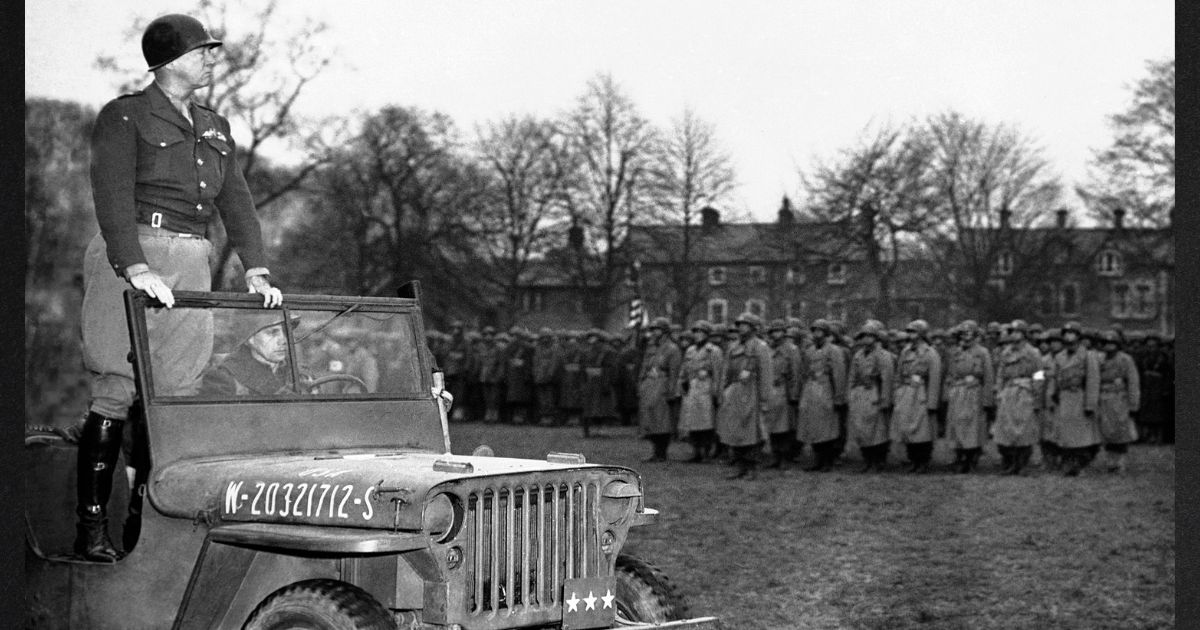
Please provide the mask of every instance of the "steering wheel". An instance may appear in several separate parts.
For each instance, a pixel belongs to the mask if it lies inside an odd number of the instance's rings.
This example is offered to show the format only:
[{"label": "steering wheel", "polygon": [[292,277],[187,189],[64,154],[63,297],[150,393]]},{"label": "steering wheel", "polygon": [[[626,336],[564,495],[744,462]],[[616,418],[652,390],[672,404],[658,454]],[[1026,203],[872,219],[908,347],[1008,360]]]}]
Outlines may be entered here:
[{"label": "steering wheel", "polygon": [[[319,394],[321,386],[333,382],[341,382],[345,383],[339,393],[366,393],[368,389],[364,381],[353,375],[347,374],[331,374],[325,376],[319,377],[306,384],[310,394]],[[358,392],[348,391],[356,387],[360,390]]]}]

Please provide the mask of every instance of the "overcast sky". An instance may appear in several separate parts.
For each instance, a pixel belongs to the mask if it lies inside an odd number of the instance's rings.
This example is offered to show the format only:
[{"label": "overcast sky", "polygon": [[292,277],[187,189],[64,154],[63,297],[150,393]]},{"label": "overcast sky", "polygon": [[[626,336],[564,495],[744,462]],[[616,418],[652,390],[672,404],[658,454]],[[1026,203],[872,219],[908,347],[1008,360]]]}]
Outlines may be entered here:
[{"label": "overcast sky", "polygon": [[[688,106],[716,125],[718,136],[733,158],[742,185],[730,205],[761,219],[772,219],[783,194],[798,196],[798,170],[853,143],[867,124],[905,121],[951,108],[994,123],[1013,123],[1038,140],[1068,187],[1083,181],[1089,152],[1111,141],[1105,118],[1129,104],[1129,86],[1145,75],[1145,61],[1174,56],[1174,2],[1167,0],[945,0],[715,1],[699,0],[515,1],[283,0],[280,11],[292,19],[308,15],[329,23],[328,41],[338,52],[338,64],[313,83],[297,107],[303,114],[336,114],[400,103],[445,112],[467,133],[478,123],[516,112],[552,116],[568,108],[596,72],[610,72],[651,121],[665,127]],[[116,94],[114,77],[92,67],[97,54],[115,54],[128,66],[143,63],[138,44],[124,36],[135,19],[195,10],[195,1],[87,0],[28,0],[25,6],[25,95],[76,100],[97,108]],[[1072,193],[1067,203],[1081,209]]]}]

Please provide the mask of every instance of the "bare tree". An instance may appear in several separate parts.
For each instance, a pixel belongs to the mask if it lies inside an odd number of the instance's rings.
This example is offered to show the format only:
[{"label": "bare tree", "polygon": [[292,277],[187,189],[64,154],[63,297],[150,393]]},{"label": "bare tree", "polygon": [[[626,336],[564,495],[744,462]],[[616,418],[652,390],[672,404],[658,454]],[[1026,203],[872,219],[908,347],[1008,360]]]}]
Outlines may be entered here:
[{"label": "bare tree", "polygon": [[623,250],[632,224],[645,215],[647,169],[652,155],[655,131],[610,75],[601,74],[589,81],[585,92],[562,123],[562,129],[569,139],[570,152],[578,169],[574,174],[572,186],[566,196],[571,223],[571,246],[574,253],[576,278],[586,294],[595,298],[588,311],[593,314],[593,325],[602,326],[612,310],[613,289],[626,267]]},{"label": "bare tree", "polygon": [[1048,222],[1061,197],[1061,186],[1034,141],[1014,128],[971,120],[953,111],[933,116],[921,128],[922,142],[928,143],[931,182],[936,220],[922,239],[953,297],[983,318],[1009,318],[1026,310],[1032,281],[1042,275],[1049,260],[1052,243],[1033,228]]},{"label": "bare tree", "polygon": [[1171,225],[1175,194],[1175,59],[1147,62],[1148,75],[1133,86],[1132,101],[1128,109],[1109,118],[1115,136],[1110,147],[1095,152],[1089,166],[1089,183],[1076,189],[1086,201],[1092,216],[1109,223],[1118,208],[1125,212],[1124,219],[1130,227],[1166,227]]},{"label": "bare tree", "polygon": [[902,258],[914,252],[917,239],[933,224],[935,204],[930,178],[932,146],[922,141],[909,129],[885,126],[874,131],[867,131],[857,145],[842,152],[835,161],[817,164],[809,176],[802,175],[802,183],[809,196],[805,211],[820,221],[830,224],[832,240],[822,246],[862,256],[876,284],[874,316],[887,323],[893,314],[893,284]]},{"label": "bare tree", "polygon": [[530,116],[510,116],[478,130],[475,149],[483,168],[493,181],[485,208],[475,224],[477,251],[487,262],[479,272],[499,289],[504,302],[496,307],[517,304],[520,298],[521,282],[531,260],[549,249],[556,234],[555,228],[565,220],[564,187],[567,181],[562,165],[565,159],[565,140],[552,122],[538,120]]},{"label": "bare tree", "polygon": [[403,107],[388,107],[365,118],[358,133],[319,171],[318,191],[306,220],[286,232],[280,258],[287,262],[286,281],[304,286],[327,284],[329,275],[341,272],[340,289],[362,295],[390,294],[400,284],[416,278],[440,289],[426,303],[435,318],[455,309],[477,307],[484,303],[485,289],[478,280],[480,257],[472,240],[485,208],[488,190],[484,173],[464,156],[450,118]]},{"label": "bare tree", "polygon": [[[312,173],[327,159],[328,153],[317,132],[323,124],[302,119],[294,109],[309,85],[335,58],[336,50],[325,41],[326,24],[308,19],[297,26],[289,25],[280,14],[276,0],[270,0],[248,15],[223,0],[199,0],[198,17],[223,44],[214,68],[212,85],[197,95],[206,105],[232,120],[236,133],[244,129],[249,137],[238,144],[240,165],[247,180],[257,208],[262,213],[290,193],[298,190]],[[215,219],[210,227],[210,236],[219,251],[213,270],[213,286],[219,288],[225,286],[232,250],[220,222]],[[112,55],[97,58],[97,67],[121,75],[123,90],[139,89],[146,81],[145,69],[123,67]],[[287,168],[271,167],[263,158],[265,148],[287,151],[297,156],[296,164]],[[147,23],[137,22],[126,35],[129,41],[139,41]]]},{"label": "bare tree", "polygon": [[674,315],[677,322],[686,326],[695,307],[703,301],[707,287],[703,270],[693,264],[701,208],[723,202],[737,185],[731,158],[718,142],[714,125],[698,117],[689,107],[656,142],[653,159],[648,169],[648,195],[652,201],[656,222],[681,229],[657,230],[646,233],[653,242],[656,237],[661,241],[649,243],[669,259],[669,280],[676,307]]}]

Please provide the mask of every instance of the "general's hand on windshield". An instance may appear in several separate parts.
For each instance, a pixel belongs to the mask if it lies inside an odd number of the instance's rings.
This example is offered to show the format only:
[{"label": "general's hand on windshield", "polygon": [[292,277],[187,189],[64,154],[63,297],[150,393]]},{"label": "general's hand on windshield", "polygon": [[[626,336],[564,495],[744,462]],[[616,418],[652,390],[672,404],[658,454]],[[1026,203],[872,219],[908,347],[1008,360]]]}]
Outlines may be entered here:
[{"label": "general's hand on windshield", "polygon": [[248,291],[251,293],[257,293],[264,296],[263,308],[271,308],[280,306],[282,302],[282,295],[279,289],[271,286],[265,275],[255,275],[247,278]]},{"label": "general's hand on windshield", "polygon": [[168,308],[172,307],[174,303],[173,293],[158,274],[150,270],[146,270],[135,274],[129,277],[129,281],[134,288],[145,292],[151,297],[156,299],[162,303]]}]

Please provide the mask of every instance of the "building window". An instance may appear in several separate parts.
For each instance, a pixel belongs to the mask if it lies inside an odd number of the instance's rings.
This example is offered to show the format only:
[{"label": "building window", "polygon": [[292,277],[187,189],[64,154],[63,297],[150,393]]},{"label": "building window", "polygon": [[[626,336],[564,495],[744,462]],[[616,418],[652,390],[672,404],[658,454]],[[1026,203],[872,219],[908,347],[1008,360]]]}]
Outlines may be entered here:
[{"label": "building window", "polygon": [[665,316],[669,319],[673,319],[675,314],[675,306],[673,301],[668,300],[664,302],[664,308]]},{"label": "building window", "polygon": [[831,285],[842,285],[846,284],[847,267],[845,263],[837,262],[829,263],[827,274],[827,283]]},{"label": "building window", "polygon": [[726,283],[726,271],[725,267],[710,267],[708,270],[708,283],[713,286],[718,286]]},{"label": "building window", "polygon": [[786,305],[786,313],[785,317],[790,318],[797,318],[802,320],[806,318],[807,302],[802,300],[797,301],[789,301]]},{"label": "building window", "polygon": [[764,300],[752,298],[747,300],[745,306],[747,312],[755,315],[761,318],[764,318],[766,309]]},{"label": "building window", "polygon": [[1012,252],[1006,250],[1000,252],[997,257],[992,269],[992,275],[999,276],[1008,276],[1012,274],[1013,270],[1013,256]]},{"label": "building window", "polygon": [[907,304],[908,317],[910,321],[923,318],[924,316],[924,303],[917,301],[912,301]]},{"label": "building window", "polygon": [[1112,250],[1106,250],[1101,252],[1097,259],[1097,272],[1102,276],[1120,276],[1123,268],[1123,261],[1120,253]]},{"label": "building window", "polygon": [[715,298],[708,301],[708,320],[715,325],[728,323],[727,310],[727,300]]},{"label": "building window", "polygon": [[527,312],[542,311],[544,307],[543,297],[543,291],[530,290],[522,293],[522,309]]},{"label": "building window", "polygon": [[995,278],[987,281],[986,286],[999,296],[1004,294],[1006,290],[1006,281],[1003,279]]},{"label": "building window", "polygon": [[1035,308],[1038,314],[1043,315],[1050,315],[1054,313],[1055,309],[1055,291],[1053,286],[1047,283],[1043,283],[1037,287],[1035,295]]},{"label": "building window", "polygon": [[804,283],[806,279],[802,267],[796,263],[788,266],[785,279],[787,284],[792,285],[800,285]]},{"label": "building window", "polygon": [[1113,283],[1110,294],[1111,304],[1110,314],[1113,318],[1124,319],[1153,319],[1157,314],[1157,300],[1154,282],[1147,280],[1143,280],[1131,283]]},{"label": "building window", "polygon": [[1080,304],[1079,287],[1077,283],[1066,283],[1061,286],[1060,293],[1060,301],[1061,315],[1066,316],[1077,316],[1080,311]]},{"label": "building window", "polygon": [[845,310],[846,306],[844,300],[830,300],[826,302],[826,318],[842,321],[846,321],[846,314]]},{"label": "building window", "polygon": [[766,284],[767,280],[767,273],[765,267],[761,266],[751,266],[749,269],[750,280],[751,284],[755,284],[759,285]]}]

